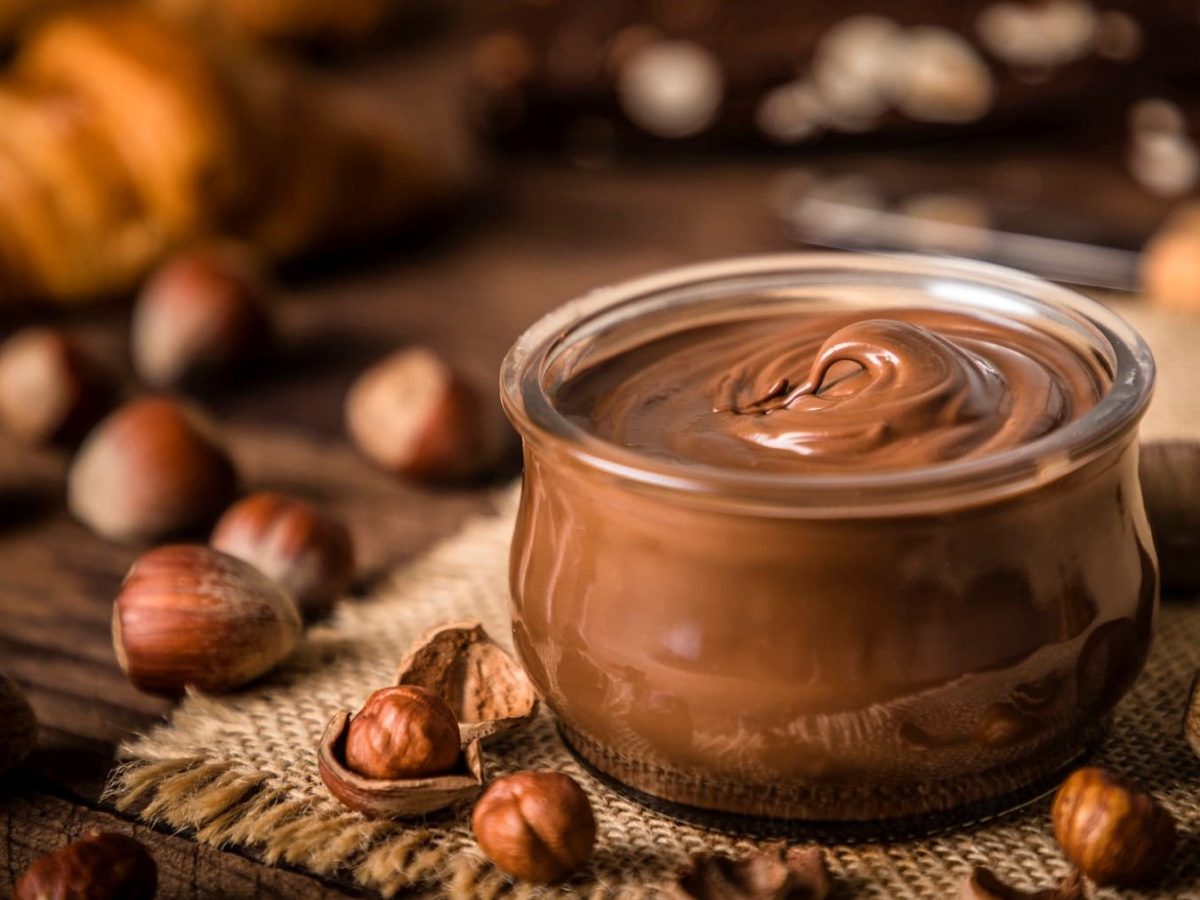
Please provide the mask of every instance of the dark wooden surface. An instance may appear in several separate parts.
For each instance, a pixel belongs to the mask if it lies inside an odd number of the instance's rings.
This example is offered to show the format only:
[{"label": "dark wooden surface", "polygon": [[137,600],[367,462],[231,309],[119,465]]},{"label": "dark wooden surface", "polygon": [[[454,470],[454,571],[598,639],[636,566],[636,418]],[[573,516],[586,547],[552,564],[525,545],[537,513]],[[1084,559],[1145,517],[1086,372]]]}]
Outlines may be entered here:
[{"label": "dark wooden surface", "polygon": [[[666,266],[724,255],[787,249],[792,246],[771,211],[767,193],[787,161],[648,163],[594,172],[549,162],[509,163],[483,176],[480,196],[434,234],[397,240],[352,263],[290,277],[278,308],[283,348],[261,377],[206,401],[219,417],[249,487],[276,487],[311,497],[343,515],[355,531],[362,564],[357,591],[367,592],[374,577],[415,555],[487,503],[487,485],[432,491],[404,485],[371,469],[345,442],[340,401],[354,374],[387,351],[415,341],[433,345],[492,390],[499,361],[512,340],[538,315],[591,287]],[[108,624],[114,591],[137,549],[106,543],[66,516],[63,504],[64,458],[0,443],[0,669],[13,675],[29,695],[42,725],[34,758],[0,787],[0,896],[6,896],[19,872],[36,856],[95,826],[134,832],[149,844],[160,864],[163,898],[358,896],[350,887],[266,867],[233,853],[198,847],[186,837],[155,833],[114,815],[100,797],[118,742],[163,720],[171,705],[135,692],[116,667]],[[452,48],[419,51],[413,64],[370,63],[361,78],[396,101],[415,92],[439,107],[454,103],[454,52]],[[60,318],[108,365],[124,371],[127,310],[118,308]],[[1159,210],[1116,190],[1108,207],[1137,229],[1153,219]],[[890,156],[860,162],[904,183],[912,166]],[[944,170],[945,150],[920,169],[925,173]]]}]

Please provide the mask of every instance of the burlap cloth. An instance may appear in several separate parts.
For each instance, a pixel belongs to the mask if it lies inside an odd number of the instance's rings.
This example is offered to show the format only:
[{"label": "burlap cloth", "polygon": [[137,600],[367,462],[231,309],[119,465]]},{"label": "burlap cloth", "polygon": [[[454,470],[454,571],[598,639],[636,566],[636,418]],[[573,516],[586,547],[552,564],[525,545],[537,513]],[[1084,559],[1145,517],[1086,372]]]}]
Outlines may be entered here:
[{"label": "burlap cloth", "polygon": [[[595,897],[652,895],[694,851],[721,851],[735,855],[752,849],[756,842],[681,823],[647,810],[585,773],[561,744],[550,713],[489,751],[489,776],[522,769],[559,769],[578,778],[591,796],[599,824],[598,851],[589,867],[564,886],[548,890],[513,883],[487,864],[471,838],[466,810],[424,822],[371,822],[332,801],[317,775],[316,746],[329,717],[338,709],[356,709],[372,689],[392,682],[396,664],[409,644],[433,624],[476,617],[502,642],[507,638],[507,559],[515,492],[497,495],[497,514],[470,521],[462,531],[395,575],[368,601],[343,604],[331,624],[312,631],[297,656],[271,679],[247,692],[219,699],[192,694],[176,709],[169,723],[121,748],[125,762],[110,779],[109,794],[121,808],[137,808],[143,818],[192,831],[201,843],[238,846],[269,863],[286,863],[351,879],[389,895],[408,886],[435,886],[454,896],[535,895],[543,891],[565,891]],[[1185,837],[1157,891],[1119,896],[1200,897],[1200,762],[1181,738],[1181,721],[1190,681],[1200,665],[1200,603],[1165,602],[1151,659],[1136,687],[1117,709],[1111,735],[1098,755],[1101,763],[1133,776],[1157,793],[1176,817]],[[1046,886],[1068,869],[1049,830],[1047,799],[1006,816],[919,841],[827,846],[827,858],[841,897],[955,898],[963,876],[973,865],[987,865],[1016,886]],[[1122,310],[1148,335],[1166,376],[1147,429],[1153,436],[1180,437],[1200,431],[1200,319],[1158,316],[1136,307]]]}]

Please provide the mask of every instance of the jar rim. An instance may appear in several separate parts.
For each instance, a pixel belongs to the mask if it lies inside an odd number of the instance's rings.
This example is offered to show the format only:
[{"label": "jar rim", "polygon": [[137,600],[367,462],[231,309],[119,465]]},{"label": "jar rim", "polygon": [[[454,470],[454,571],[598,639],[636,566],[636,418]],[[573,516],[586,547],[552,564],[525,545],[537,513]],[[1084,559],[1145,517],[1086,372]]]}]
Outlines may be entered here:
[{"label": "jar rim", "polygon": [[[584,466],[618,480],[699,500],[739,501],[786,510],[821,507],[833,515],[882,505],[892,512],[907,505],[928,512],[931,497],[951,492],[961,505],[964,491],[974,499],[994,499],[1075,470],[1134,430],[1151,398],[1156,367],[1148,344],[1122,317],[1094,299],[1018,270],[974,260],[913,254],[862,254],[842,252],[797,252],[736,257],[673,268],[596,289],[552,310],[530,326],[511,347],[501,366],[500,391],[503,408],[524,441],[539,446],[555,445],[566,449]],[[1111,352],[1114,371],[1111,386],[1098,404],[1079,418],[1031,442],[993,454],[909,468],[847,473],[793,473],[761,472],[655,458],[598,437],[561,413],[545,386],[545,374],[553,354],[587,323],[624,306],[662,296],[754,279],[777,278],[780,285],[882,283],[880,279],[902,279],[925,286],[931,295],[962,309],[995,312],[996,298],[1015,295],[1032,310],[1064,316],[1100,339]],[[991,307],[981,299],[986,291],[994,295]]]}]

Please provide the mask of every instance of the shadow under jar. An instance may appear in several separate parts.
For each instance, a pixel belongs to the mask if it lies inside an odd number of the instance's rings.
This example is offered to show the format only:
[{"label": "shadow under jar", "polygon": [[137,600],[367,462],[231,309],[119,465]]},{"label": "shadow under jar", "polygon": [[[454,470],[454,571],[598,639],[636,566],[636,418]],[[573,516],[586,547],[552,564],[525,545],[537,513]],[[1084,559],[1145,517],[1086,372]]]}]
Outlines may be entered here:
[{"label": "shadow under jar", "polygon": [[520,658],[575,751],[598,770],[651,797],[706,810],[760,817],[844,823],[918,817],[1013,797],[1059,772],[1086,751],[1146,660],[1157,602],[1157,570],[1137,477],[1137,425],[1150,397],[1155,369],[1145,342],[1116,315],[1082,296],[1021,273],[972,262],[926,258],[815,254],[746,258],[679,269],[594,292],[549,314],[519,339],[502,366],[502,401],[524,440],[525,477],[511,557],[512,626]]}]

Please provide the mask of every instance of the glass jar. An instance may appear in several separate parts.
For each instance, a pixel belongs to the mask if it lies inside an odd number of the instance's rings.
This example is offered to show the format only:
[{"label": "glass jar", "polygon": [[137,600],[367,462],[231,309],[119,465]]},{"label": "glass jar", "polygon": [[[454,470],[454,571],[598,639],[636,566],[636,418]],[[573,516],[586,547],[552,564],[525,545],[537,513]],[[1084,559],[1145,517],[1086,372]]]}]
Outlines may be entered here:
[{"label": "glass jar", "polygon": [[[1010,797],[1049,778],[1083,755],[1145,662],[1157,603],[1158,577],[1137,475],[1137,426],[1151,393],[1155,368],[1146,344],[1119,316],[1079,294],[1014,271],[968,261],[836,254],[796,254],[729,260],[670,271],[593,292],[548,314],[519,339],[502,365],[502,401],[524,444],[525,476],[511,556],[512,619],[518,654],[573,749],[597,770],[651,797],[726,814],[823,821],[874,821],[930,814]],[[598,438],[555,408],[556,390],[596,363],[676,331],[759,316],[891,308],[947,310],[1000,317],[1036,328],[1095,360],[1112,378],[1111,388],[1087,414],[1023,446],[986,456],[899,470],[824,474],[785,474],[723,469],[655,458]]]}]

